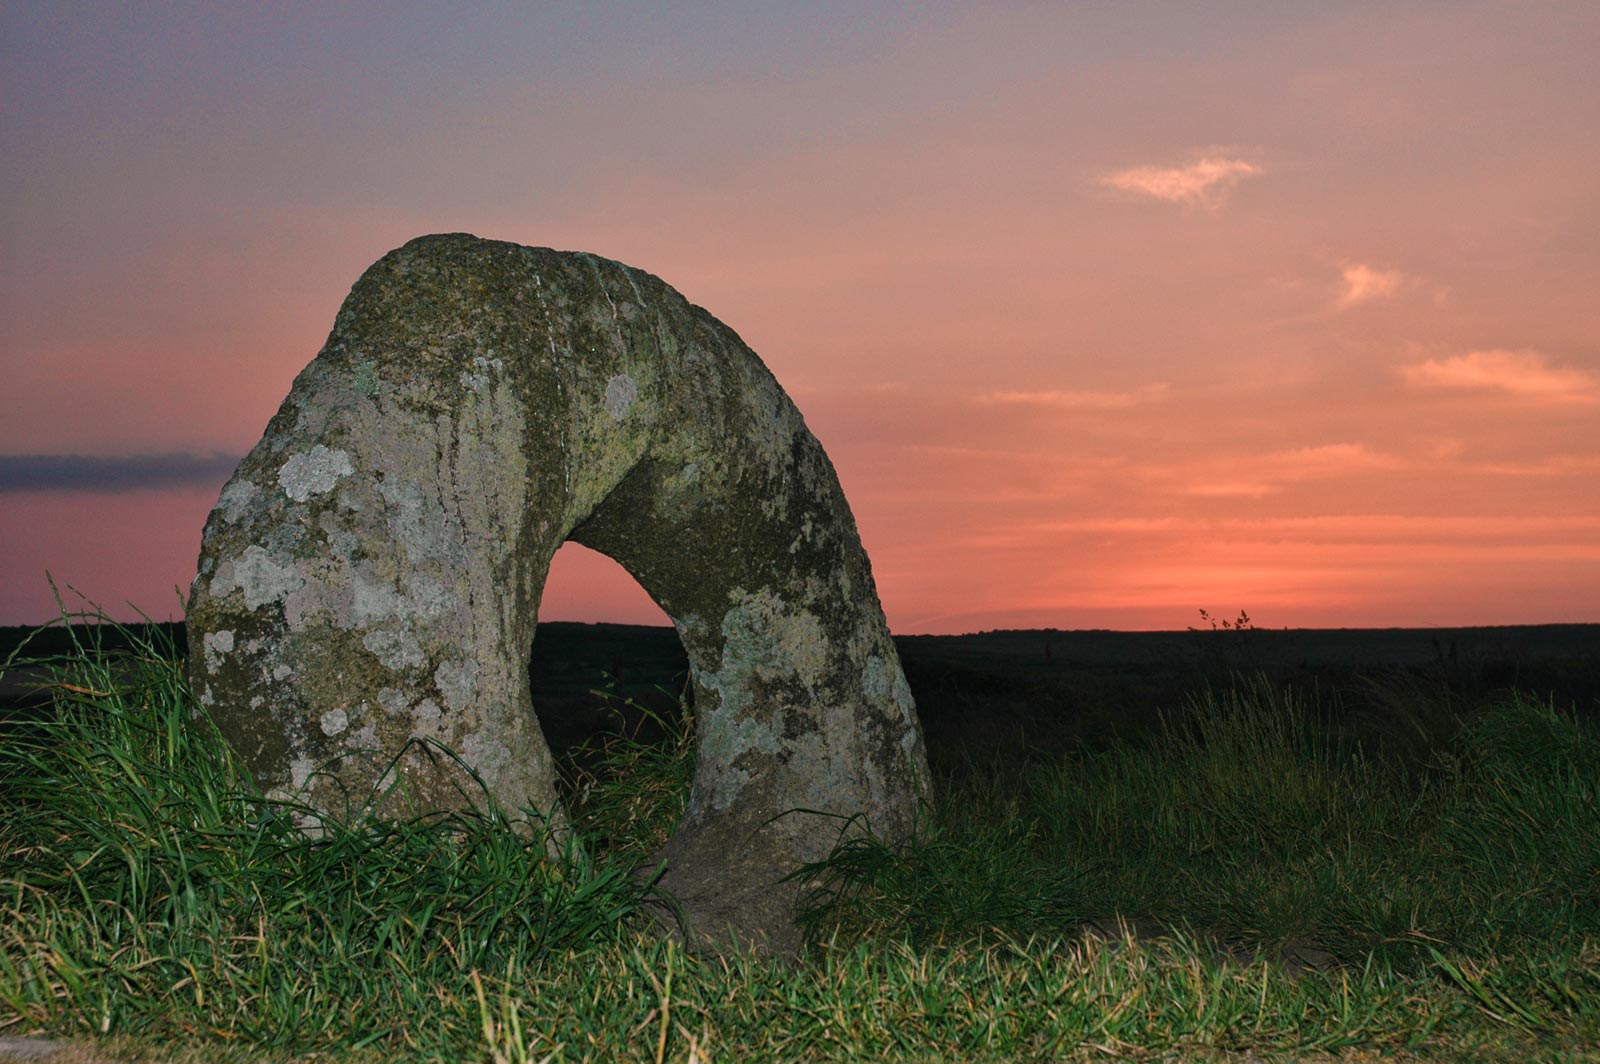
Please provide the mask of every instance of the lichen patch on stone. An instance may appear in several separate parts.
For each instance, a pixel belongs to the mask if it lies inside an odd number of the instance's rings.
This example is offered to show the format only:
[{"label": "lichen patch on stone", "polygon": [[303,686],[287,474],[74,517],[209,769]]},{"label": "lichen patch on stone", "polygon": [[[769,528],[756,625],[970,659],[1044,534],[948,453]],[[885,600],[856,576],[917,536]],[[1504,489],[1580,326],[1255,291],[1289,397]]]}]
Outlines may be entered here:
[{"label": "lichen patch on stone", "polygon": [[292,566],[279,564],[273,555],[259,545],[250,545],[237,560],[221,562],[212,580],[210,591],[214,597],[221,598],[236,589],[242,593],[246,608],[252,612],[271,602],[279,601],[304,587],[306,578]]},{"label": "lichen patch on stone", "polygon": [[466,761],[488,784],[493,785],[511,761],[511,753],[499,738],[480,731],[468,734],[462,742],[462,753]]},{"label": "lichen patch on stone", "polygon": [[[385,667],[393,670],[422,667],[425,659],[420,643],[414,634],[404,631],[381,629],[369,632],[363,639],[363,646],[374,654]],[[391,690],[385,687],[384,692]]]},{"label": "lichen patch on stone", "polygon": [[475,701],[480,666],[476,661],[467,660],[458,662],[442,662],[434,672],[434,682],[450,708],[458,712],[466,710]]},{"label": "lichen patch on stone", "polygon": [[360,567],[355,567],[351,575],[351,622],[359,628],[400,617],[404,613],[405,599],[389,582],[362,572]]},{"label": "lichen patch on stone", "polygon": [[284,463],[278,473],[278,482],[288,497],[297,502],[305,502],[314,495],[319,495],[332,490],[341,478],[354,472],[349,453],[342,450],[331,449],[320,443],[313,446],[309,452],[293,456]]},{"label": "lichen patch on stone", "polygon": [[217,506],[223,517],[230,524],[235,524],[248,513],[251,500],[258,494],[260,489],[252,481],[241,479],[232,481],[222,491]]},{"label": "lichen patch on stone", "polygon": [[[500,374],[504,367],[503,362],[499,357],[474,356],[470,369],[463,371],[459,378],[461,384],[475,393],[482,394],[487,390],[492,380]],[[487,354],[493,356],[493,348]]]},{"label": "lichen patch on stone", "polygon": [[221,665],[221,656],[234,650],[234,633],[230,630],[220,630],[215,632],[207,633],[202,638],[204,656],[209,671],[216,671]]},{"label": "lichen patch on stone", "polygon": [[827,641],[819,618],[808,611],[790,609],[781,598],[766,589],[754,593],[742,592],[735,605],[724,615],[721,628],[724,637],[722,672],[748,673],[763,679],[796,679],[806,687],[815,687],[821,680],[826,664]]},{"label": "lichen patch on stone", "polygon": [[881,702],[892,698],[896,707],[904,713],[914,712],[915,705],[911,690],[902,670],[897,663],[892,663],[882,655],[872,654],[867,657],[863,688],[869,699]]},{"label": "lichen patch on stone", "polygon": [[609,378],[606,385],[604,405],[612,420],[619,423],[626,417],[638,394],[638,389],[634,380],[626,374],[619,374]]},{"label": "lichen patch on stone", "polygon": [[[379,486],[379,492],[388,506],[387,525],[394,542],[402,548],[408,562],[422,564],[452,557],[459,551],[463,533],[458,520],[442,510],[439,499],[426,497],[422,489],[412,479],[389,476]],[[447,438],[452,434],[448,425],[439,426],[439,434]]]},{"label": "lichen patch on stone", "polygon": [[352,387],[360,394],[369,398],[376,397],[380,389],[376,372],[376,364],[370,360],[360,360],[356,364],[352,382]]},{"label": "lichen patch on stone", "polygon": [[412,573],[406,578],[407,597],[415,615],[425,619],[431,619],[442,615],[455,607],[457,603],[455,592],[439,578],[425,573]]},{"label": "lichen patch on stone", "polygon": [[298,795],[304,788],[316,768],[316,763],[308,758],[296,758],[290,764],[290,783],[292,790],[290,796]]}]

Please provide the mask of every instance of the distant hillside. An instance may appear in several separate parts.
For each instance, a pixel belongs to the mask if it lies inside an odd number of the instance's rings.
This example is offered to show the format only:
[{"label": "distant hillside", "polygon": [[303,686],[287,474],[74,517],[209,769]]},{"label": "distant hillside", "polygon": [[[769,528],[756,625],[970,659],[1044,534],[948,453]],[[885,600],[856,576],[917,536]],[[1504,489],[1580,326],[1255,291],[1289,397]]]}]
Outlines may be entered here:
[{"label": "distant hillside", "polygon": [[[1547,625],[1413,629],[1251,629],[1240,631],[1123,632],[1100,630],[1000,630],[955,636],[897,635],[895,641],[903,655],[985,665],[1052,670],[1094,665],[1171,666],[1202,661],[1218,654],[1240,655],[1259,667],[1304,666],[1422,665],[1448,658],[1505,661],[1600,658],[1600,624],[1555,624]],[[648,672],[683,660],[675,632],[668,626],[547,622],[538,627],[534,658],[549,656],[553,676],[575,679],[587,664]],[[121,650],[129,644],[123,630],[146,639],[155,634],[171,642],[180,654],[186,651],[185,625],[181,622],[117,626],[74,625],[71,634],[64,626],[45,627],[28,643],[27,656],[46,656],[70,652],[74,636],[83,644]],[[35,629],[24,627],[0,627],[0,662]]]},{"label": "distant hillside", "polygon": [[1003,630],[956,636],[896,636],[901,653],[936,655],[950,661],[981,661],[990,665],[1006,662],[1029,668],[1071,668],[1092,663],[1165,667],[1202,661],[1219,653],[1240,656],[1256,667],[1311,666],[1421,665],[1448,658],[1511,661],[1525,661],[1600,657],[1600,624],[1582,625],[1551,625],[1413,629],[1263,629],[1154,632]]},{"label": "distant hillside", "polygon": [[[1228,687],[1253,674],[1311,693],[1340,715],[1382,713],[1385,688],[1412,686],[1428,699],[1469,700],[1515,688],[1591,714],[1600,714],[1600,624],[1447,629],[1194,631],[1145,633],[1040,630],[983,632],[966,636],[895,636],[932,752],[948,759],[979,759],[1109,740],[1147,730],[1202,689]],[[656,731],[649,715],[672,718],[687,680],[687,659],[671,627],[551,622],[539,625],[530,662],[530,682],[541,725],[558,755],[604,731]],[[32,658],[69,653],[74,635],[81,645],[126,649],[129,634],[155,635],[184,655],[186,642],[182,623],[149,626],[54,628],[38,633],[23,653]],[[41,673],[31,670],[0,677],[0,709],[32,700]],[[0,628],[0,662],[31,630]]]}]

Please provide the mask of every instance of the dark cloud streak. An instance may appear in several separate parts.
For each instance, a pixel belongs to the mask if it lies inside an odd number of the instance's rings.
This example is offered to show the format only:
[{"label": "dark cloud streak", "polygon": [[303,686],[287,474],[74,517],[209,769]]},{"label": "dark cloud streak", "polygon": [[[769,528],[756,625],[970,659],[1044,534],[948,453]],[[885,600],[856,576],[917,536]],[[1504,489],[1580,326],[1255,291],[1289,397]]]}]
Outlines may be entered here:
[{"label": "dark cloud streak", "polygon": [[207,455],[175,452],[171,453],[112,456],[29,454],[0,455],[0,494],[28,492],[78,492],[113,494],[174,487],[221,487],[240,461],[237,456],[218,453]]}]

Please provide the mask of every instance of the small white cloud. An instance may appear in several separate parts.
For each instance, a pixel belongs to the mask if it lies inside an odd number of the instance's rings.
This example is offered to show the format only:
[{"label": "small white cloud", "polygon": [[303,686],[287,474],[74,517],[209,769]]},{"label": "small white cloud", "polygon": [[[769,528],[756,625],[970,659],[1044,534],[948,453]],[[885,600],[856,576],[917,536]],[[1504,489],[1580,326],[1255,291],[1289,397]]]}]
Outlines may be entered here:
[{"label": "small white cloud", "polygon": [[1261,168],[1244,160],[1221,157],[1206,157],[1186,166],[1176,167],[1143,166],[1115,172],[1101,178],[1101,184],[1124,192],[1172,203],[1205,206],[1215,206],[1244,179],[1264,173]]},{"label": "small white cloud", "polygon": [[1341,310],[1374,300],[1390,298],[1397,292],[1405,276],[1398,271],[1381,270],[1362,264],[1357,263],[1345,266],[1342,275],[1342,286],[1337,305]]},{"label": "small white cloud", "polygon": [[1403,366],[1399,370],[1402,380],[1412,387],[1436,390],[1501,392],[1537,402],[1590,404],[1600,402],[1600,379],[1590,372],[1553,366],[1543,354],[1533,351],[1514,351],[1495,349],[1467,353]]},{"label": "small white cloud", "polygon": [[1005,391],[991,392],[977,397],[979,402],[992,405],[1027,405],[1062,410],[1117,410],[1126,409],[1164,399],[1169,386],[1158,382],[1133,392],[1076,391]]}]

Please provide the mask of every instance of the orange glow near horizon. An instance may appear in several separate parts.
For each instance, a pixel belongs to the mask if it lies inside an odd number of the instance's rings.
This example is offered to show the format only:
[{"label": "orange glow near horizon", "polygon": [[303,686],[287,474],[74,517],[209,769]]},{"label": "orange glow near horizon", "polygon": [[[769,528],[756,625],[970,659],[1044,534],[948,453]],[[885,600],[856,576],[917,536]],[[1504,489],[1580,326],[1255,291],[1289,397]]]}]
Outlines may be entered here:
[{"label": "orange glow near horizon", "polygon": [[[188,587],[203,521],[221,481],[93,489],[5,482],[7,455],[240,455],[255,442],[363,268],[412,236],[444,230],[595,252],[654,272],[738,331],[783,383],[839,470],[893,631],[910,634],[1024,627],[1174,629],[1245,609],[1261,627],[1368,627],[1600,622],[1600,204],[1600,90],[1592,74],[1600,10],[1581,2],[1522,7],[1473,0],[1447,10],[1406,2],[1206,16],[1176,9],[1158,26],[1112,4],[831,18],[787,9],[731,20],[630,9],[630,16],[421,16],[420,24],[218,9],[198,37],[170,16],[96,28],[35,12],[16,20],[16,54],[0,109],[6,158],[30,160],[5,193],[0,301],[7,383],[0,426],[0,624],[40,623],[54,614],[45,570],[123,618],[174,615],[172,586]],[[541,613],[545,619],[666,623],[644,593],[610,560],[570,545],[557,556]],[[117,44],[135,31],[149,50],[129,54]]]}]

